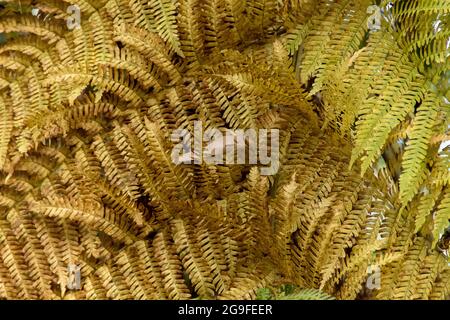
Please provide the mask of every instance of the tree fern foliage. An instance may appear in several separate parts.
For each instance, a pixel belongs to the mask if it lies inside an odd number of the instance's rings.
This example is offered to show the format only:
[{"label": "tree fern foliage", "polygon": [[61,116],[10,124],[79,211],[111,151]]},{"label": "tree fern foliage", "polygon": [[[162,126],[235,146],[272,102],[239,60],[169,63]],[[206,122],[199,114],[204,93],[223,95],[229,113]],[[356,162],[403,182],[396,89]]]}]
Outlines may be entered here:
[{"label": "tree fern foliage", "polygon": [[[449,243],[450,196],[449,135],[450,101],[449,72],[450,2],[446,0],[244,0],[1,0],[0,5],[0,299],[448,299],[450,294]],[[204,129],[279,129],[280,146],[279,171],[273,176],[261,175],[257,165],[176,164],[171,160],[172,134],[180,128],[192,133],[200,120]],[[70,287],[68,266],[79,266],[81,287]],[[66,21],[73,18],[70,7],[79,10],[79,25],[71,29]],[[373,12],[379,13],[377,28],[372,28]],[[379,285],[370,285],[376,276]]]}]

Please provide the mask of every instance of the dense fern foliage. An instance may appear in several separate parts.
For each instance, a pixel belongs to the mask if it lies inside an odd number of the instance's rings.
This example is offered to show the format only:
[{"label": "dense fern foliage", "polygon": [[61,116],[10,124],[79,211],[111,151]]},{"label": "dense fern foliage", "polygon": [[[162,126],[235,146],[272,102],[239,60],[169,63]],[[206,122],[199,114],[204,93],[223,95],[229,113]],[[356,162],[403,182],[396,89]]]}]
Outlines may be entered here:
[{"label": "dense fern foliage", "polygon": [[[0,299],[448,299],[450,295],[449,241],[450,197],[450,101],[450,0],[72,0],[0,0]],[[258,165],[196,164],[174,164],[172,133],[181,128],[192,133],[200,120],[203,129],[279,129],[280,170],[273,176],[261,176]],[[69,265],[81,267],[81,288],[69,287]],[[379,287],[368,286],[373,270],[379,270]],[[373,12],[380,13],[377,28],[371,27]],[[72,27],[74,9],[79,10],[79,25]],[[278,292],[288,284],[296,290]]]}]

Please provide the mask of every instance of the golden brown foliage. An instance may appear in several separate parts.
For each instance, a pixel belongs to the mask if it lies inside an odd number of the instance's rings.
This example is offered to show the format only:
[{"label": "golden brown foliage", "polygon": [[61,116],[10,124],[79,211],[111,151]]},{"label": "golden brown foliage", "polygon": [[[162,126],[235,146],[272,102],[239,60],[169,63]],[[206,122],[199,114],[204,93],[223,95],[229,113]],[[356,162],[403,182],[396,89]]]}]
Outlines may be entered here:
[{"label": "golden brown foliage", "polygon": [[[450,216],[449,151],[438,148],[448,137],[449,113],[448,86],[443,85],[449,65],[446,43],[450,5],[447,1],[392,1],[394,8],[380,31],[367,30],[369,0],[178,0],[21,0],[10,0],[0,12],[0,31],[9,37],[0,50],[0,299],[187,299],[192,298],[255,299],[258,289],[287,283],[323,291],[339,299],[449,299],[450,273],[444,233]],[[203,129],[280,129],[280,169],[275,176],[261,176],[256,165],[175,165],[171,159],[171,133],[180,128],[194,132],[194,121],[202,121]],[[82,289],[69,291],[67,266],[73,264],[81,266]],[[76,4],[81,10],[80,28],[67,29],[67,6]],[[381,289],[368,291],[365,284],[373,267],[381,270]],[[439,18],[444,26],[442,35],[429,26]],[[425,9],[427,19],[416,19]]]}]

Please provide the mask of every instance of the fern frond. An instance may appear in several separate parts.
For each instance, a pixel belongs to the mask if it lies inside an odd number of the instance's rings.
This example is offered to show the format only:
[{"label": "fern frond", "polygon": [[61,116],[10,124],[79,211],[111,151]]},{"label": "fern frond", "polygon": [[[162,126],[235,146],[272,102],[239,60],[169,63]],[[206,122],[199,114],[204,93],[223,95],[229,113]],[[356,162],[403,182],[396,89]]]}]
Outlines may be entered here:
[{"label": "fern frond", "polygon": [[0,99],[0,118],[1,116],[0,123],[0,168],[4,168],[3,167],[5,163],[12,131],[13,129],[13,122],[12,115],[11,111],[7,107],[2,99]]},{"label": "fern frond", "polygon": [[302,289],[298,291],[298,292],[287,295],[280,298],[277,300],[334,300],[335,298],[331,296],[316,289]]},{"label": "fern frond", "polygon": [[176,16],[175,18],[176,9],[175,4],[170,0],[150,0],[148,4],[150,8],[150,12],[155,22],[155,28],[161,38],[168,42],[175,52],[182,57],[184,57],[184,55],[180,48],[178,33],[176,26]]},{"label": "fern frond", "polygon": [[[97,0],[7,0],[0,5],[0,299],[256,299],[262,294],[269,299],[448,299],[450,294],[448,257],[449,187],[449,123],[448,20],[450,8],[446,0],[381,1],[381,23],[372,31],[370,11],[376,2],[369,0]],[[276,153],[278,172],[270,177],[259,174],[263,164],[246,163],[253,138],[247,136],[239,147],[246,150],[245,163],[209,163],[199,161],[206,148],[202,136],[207,129],[216,129],[222,133],[278,129],[279,142],[269,148]],[[194,137],[181,146],[195,148],[195,163],[175,164],[171,156],[180,129]],[[67,22],[74,17],[66,9],[73,4],[81,10],[81,21],[72,31]],[[80,267],[81,289],[70,286],[69,266]],[[369,285],[374,279],[380,282],[380,288]]]},{"label": "fern frond", "polygon": [[414,120],[413,126],[409,136],[410,140],[407,144],[403,160],[403,172],[400,178],[400,196],[404,203],[408,203],[418,191],[420,185],[423,180],[423,170],[428,149],[428,144],[432,134],[432,125],[436,118],[439,104],[439,102],[431,96],[426,98],[426,99],[419,108],[417,115]]},{"label": "fern frond", "polygon": [[433,227],[433,246],[435,246],[441,237],[445,230],[449,227],[450,219],[450,191],[448,187],[443,194],[442,199],[439,204],[435,213],[434,212]]}]

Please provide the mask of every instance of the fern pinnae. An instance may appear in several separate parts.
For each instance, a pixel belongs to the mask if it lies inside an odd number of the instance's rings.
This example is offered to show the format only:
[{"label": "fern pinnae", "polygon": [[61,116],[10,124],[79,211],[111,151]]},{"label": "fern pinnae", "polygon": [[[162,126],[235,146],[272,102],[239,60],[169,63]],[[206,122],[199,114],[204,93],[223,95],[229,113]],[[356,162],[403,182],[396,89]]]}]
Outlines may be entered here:
[{"label": "fern pinnae", "polygon": [[[377,5],[370,0],[274,0],[20,0],[7,0],[0,9],[0,299],[256,299],[261,291],[281,299],[448,299],[450,293],[448,259],[448,204],[449,165],[448,130],[449,104],[447,27],[449,8],[446,0],[383,1]],[[175,165],[170,156],[174,144],[170,137],[178,128],[187,130],[198,144],[198,123],[205,129],[226,131],[271,129],[279,132],[279,170],[274,176],[261,176],[262,164],[190,163]],[[68,266],[80,266],[81,289],[70,289]],[[381,288],[370,291],[367,284],[373,271],[381,271]],[[66,22],[77,18],[69,10],[80,10],[81,18],[76,29]],[[245,141],[246,155],[252,143]]]}]

